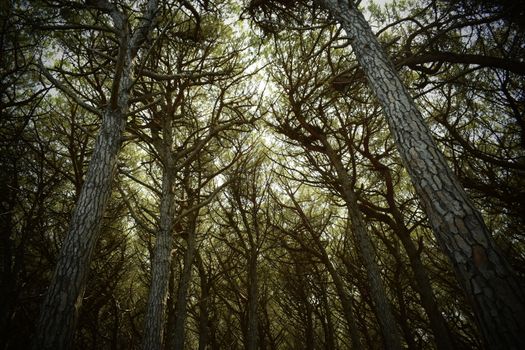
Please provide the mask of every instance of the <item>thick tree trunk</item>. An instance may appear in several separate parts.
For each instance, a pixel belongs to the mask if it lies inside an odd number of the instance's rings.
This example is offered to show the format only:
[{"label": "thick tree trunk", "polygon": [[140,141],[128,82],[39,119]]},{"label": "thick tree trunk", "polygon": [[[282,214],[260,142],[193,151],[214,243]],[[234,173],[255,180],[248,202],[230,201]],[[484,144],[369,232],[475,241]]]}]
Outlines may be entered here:
[{"label": "thick tree trunk", "polygon": [[125,124],[124,111],[118,110],[114,111],[108,110],[104,115],[101,130],[96,141],[94,151],[78,201],[70,223],[69,230],[62,247],[55,272],[42,307],[34,345],[35,350],[47,349],[51,350],[70,349],[79,312],[81,305],[93,250],[98,239],[102,219],[106,204],[109,199]]},{"label": "thick tree trunk", "polygon": [[161,350],[162,346],[165,321],[165,317],[170,273],[172,254],[175,207],[174,200],[175,200],[174,185],[175,178],[173,162],[170,154],[164,165],[164,170],[162,184],[162,193],[160,209],[160,221],[159,230],[157,234],[153,259],[152,264],[152,277],[144,324],[144,329],[143,350]]},{"label": "thick tree trunk", "polygon": [[438,242],[453,264],[458,280],[472,303],[475,315],[488,348],[493,349],[525,349],[525,297],[512,269],[508,263],[498,250],[480,214],[468,198],[463,188],[446,163],[445,159],[438,149],[413,100],[403,85],[395,69],[362,14],[346,2],[334,0],[316,0],[319,4],[327,9],[346,31],[360,65],[366,74],[369,84],[382,106],[404,164],[410,176],[428,217]]},{"label": "thick tree trunk", "polygon": [[104,212],[111,193],[113,179],[116,170],[118,154],[120,149],[128,111],[130,93],[133,82],[132,73],[135,58],[139,49],[148,38],[155,21],[157,6],[157,0],[149,0],[137,29],[131,37],[126,15],[110,2],[100,1],[93,5],[101,11],[111,15],[116,29],[119,33],[119,53],[116,63],[110,101],[103,115],[101,128],[96,140],[93,153],[75,209],[73,213],[66,237],[61,249],[56,268],[42,306],[32,347],[39,350],[50,349],[59,350],[71,348],[80,307],[81,307],[94,247],[97,243]]}]

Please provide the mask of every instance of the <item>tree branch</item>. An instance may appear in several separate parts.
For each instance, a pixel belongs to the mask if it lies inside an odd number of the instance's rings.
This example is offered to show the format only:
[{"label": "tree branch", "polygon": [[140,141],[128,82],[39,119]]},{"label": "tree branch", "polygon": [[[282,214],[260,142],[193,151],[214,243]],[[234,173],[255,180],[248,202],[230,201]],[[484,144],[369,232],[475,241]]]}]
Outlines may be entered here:
[{"label": "tree branch", "polygon": [[81,99],[73,90],[69,88],[64,84],[55,78],[44,65],[41,60],[38,63],[41,72],[55,87],[64,93],[71,98],[79,105],[90,112],[96,115],[102,116],[102,112],[94,107],[81,100]]}]

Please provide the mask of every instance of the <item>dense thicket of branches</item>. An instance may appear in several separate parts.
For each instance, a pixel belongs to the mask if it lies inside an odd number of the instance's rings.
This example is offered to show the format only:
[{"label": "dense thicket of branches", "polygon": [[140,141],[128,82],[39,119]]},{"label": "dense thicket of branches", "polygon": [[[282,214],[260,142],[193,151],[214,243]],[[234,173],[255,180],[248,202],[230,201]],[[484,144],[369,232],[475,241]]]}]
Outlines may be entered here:
[{"label": "dense thicket of branches", "polygon": [[[112,1],[10,0],[0,4],[0,349],[393,349],[520,349],[522,343],[525,271],[525,31],[522,6],[508,1],[403,1],[381,7],[364,2],[257,0]],[[382,45],[377,46],[354,26],[359,19],[358,5]],[[448,200],[443,193],[456,191],[463,199]],[[401,99],[411,114],[398,113]]]}]

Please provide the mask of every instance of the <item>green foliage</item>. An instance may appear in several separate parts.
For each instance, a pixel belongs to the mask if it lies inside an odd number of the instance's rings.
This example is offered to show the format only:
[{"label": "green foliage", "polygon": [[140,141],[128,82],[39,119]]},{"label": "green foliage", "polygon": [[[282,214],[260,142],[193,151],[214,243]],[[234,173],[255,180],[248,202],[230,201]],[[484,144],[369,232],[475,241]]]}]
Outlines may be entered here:
[{"label": "green foliage", "polygon": [[[274,349],[350,348],[350,341],[344,307],[333,278],[339,276],[354,308],[359,335],[367,348],[380,348],[382,340],[367,281],[348,222],[340,183],[326,145],[330,146],[352,180],[349,185],[358,195],[359,208],[365,217],[404,343],[413,348],[434,348],[433,330],[422,303],[402,232],[406,233],[425,269],[437,303],[458,348],[482,347],[470,306],[463,297],[452,270],[432,234],[382,115],[341,30],[312,2],[252,1],[248,9],[237,1],[161,2],[157,27],[133,74],[131,101],[115,185],[96,250],[75,341],[78,348],[139,349],[162,195],[162,177],[168,153],[175,159],[175,202],[177,214],[169,306],[178,289],[191,214],[196,214],[196,250],[188,299],[186,348],[241,349],[247,344],[249,261],[256,261],[258,336],[259,346]],[[27,348],[40,303],[52,273],[90,159],[101,118],[110,101],[119,45],[108,14],[80,2],[56,1],[2,3],[0,136],[1,252],[1,346],[6,349]],[[424,114],[441,150],[475,203],[522,281],[524,277],[525,99],[522,68],[524,36],[517,18],[509,16],[507,3],[474,2],[483,10],[472,12],[462,3],[397,1],[382,7],[370,1],[367,9],[378,35]],[[139,22],[141,1],[116,1],[116,6],[127,14],[130,24]]]}]

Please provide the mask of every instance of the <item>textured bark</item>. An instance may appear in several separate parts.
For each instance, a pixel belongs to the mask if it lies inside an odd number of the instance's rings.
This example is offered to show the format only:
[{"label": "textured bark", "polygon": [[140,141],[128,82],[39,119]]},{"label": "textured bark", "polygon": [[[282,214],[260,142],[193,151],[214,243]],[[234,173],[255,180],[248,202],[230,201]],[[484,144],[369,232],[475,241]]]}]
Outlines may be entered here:
[{"label": "textured bark", "polygon": [[480,214],[468,198],[460,183],[448,166],[443,156],[439,151],[413,100],[402,83],[395,69],[362,14],[348,3],[334,0],[316,0],[319,4],[327,9],[346,31],[358,61],[365,73],[369,84],[380,102],[404,164],[409,174],[429,219],[438,243],[451,261],[460,284],[471,301],[476,318],[488,348],[495,349],[525,349],[525,297],[512,269],[508,263],[498,250]]},{"label": "textured bark", "polygon": [[91,256],[99,235],[102,218],[110,194],[124,127],[124,116],[121,110],[114,111],[108,110],[104,115],[102,127],[97,139],[86,177],[69,226],[68,233],[62,247],[56,269],[42,307],[34,344],[36,349],[69,349],[72,343],[76,322],[84,293]]},{"label": "textured bark", "polygon": [[[151,283],[144,321],[144,327],[143,350],[160,350],[163,346],[169,282],[170,283],[173,242],[173,235],[175,220],[175,194],[176,168],[172,150],[173,144],[173,124],[172,120],[173,106],[169,104],[162,118],[162,140],[156,134],[154,146],[157,150],[163,165],[162,190],[160,204],[160,218],[153,256],[152,267]],[[153,135],[159,130],[152,130]]]},{"label": "textured bark", "polygon": [[160,217],[159,230],[157,234],[153,259],[152,264],[152,277],[145,318],[144,329],[143,350],[160,350],[162,346],[168,290],[172,254],[175,207],[174,202],[175,197],[174,190],[174,168],[172,162],[167,162],[164,166],[162,185],[162,192],[160,210]]},{"label": "textured bark", "polygon": [[110,195],[128,109],[130,92],[132,84],[132,70],[137,52],[147,38],[153,25],[157,4],[156,0],[149,0],[145,15],[140,24],[140,29],[130,38],[126,16],[114,6],[104,1],[100,1],[95,5],[112,16],[115,26],[120,31],[119,44],[119,54],[116,65],[110,103],[103,115],[101,130],[97,137],[82,189],[72,216],[66,237],[61,249],[57,265],[41,309],[41,312],[33,345],[35,350],[51,349],[58,350],[71,348],[76,324],[84,293],[92,254],[99,235],[104,211]]}]

